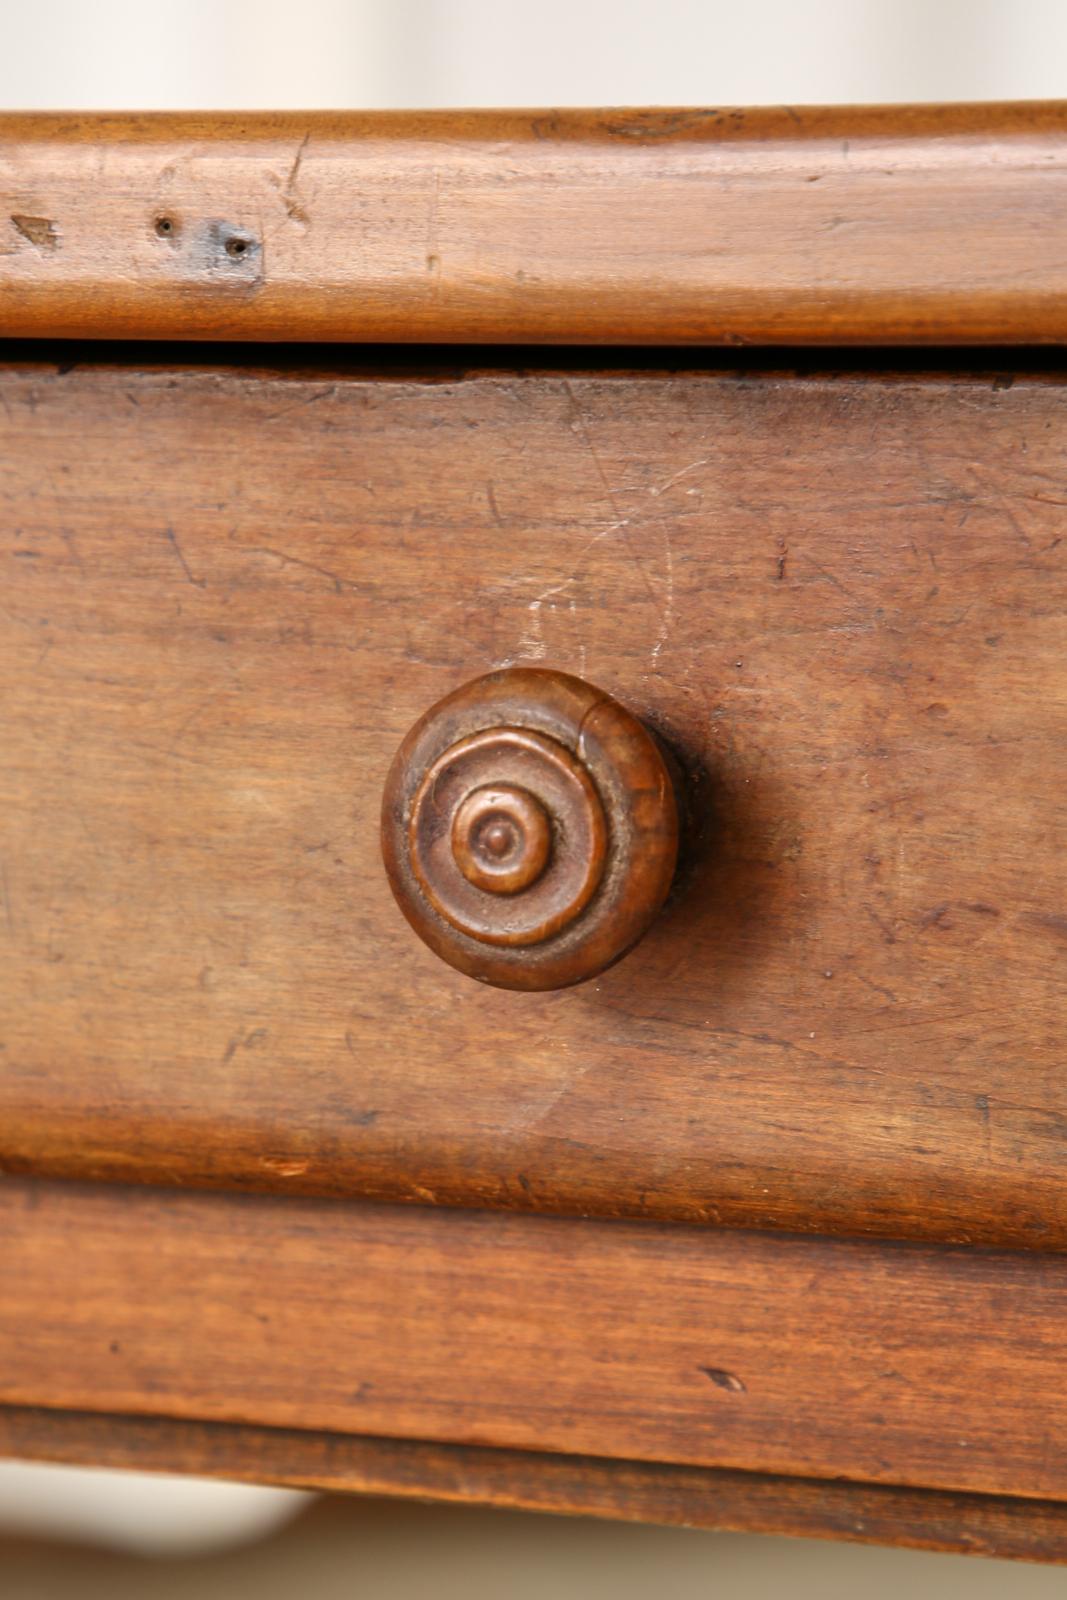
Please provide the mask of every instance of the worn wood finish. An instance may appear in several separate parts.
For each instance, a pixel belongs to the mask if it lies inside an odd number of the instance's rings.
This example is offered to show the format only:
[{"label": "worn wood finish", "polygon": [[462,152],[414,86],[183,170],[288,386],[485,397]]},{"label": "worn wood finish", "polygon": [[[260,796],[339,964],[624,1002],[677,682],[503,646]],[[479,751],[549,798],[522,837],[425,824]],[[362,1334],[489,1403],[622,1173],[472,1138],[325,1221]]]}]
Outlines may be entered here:
[{"label": "worn wood finish", "polygon": [[0,1187],[0,1403],[331,1431],[1067,1500],[1067,1262],[1060,1255],[801,1239],[735,1231],[418,1208],[11,1181]]},{"label": "worn wood finish", "polygon": [[720,1530],[824,1538],[1044,1562],[1067,1562],[1067,1504],[678,1466],[282,1429],[0,1406],[0,1456],[117,1469],[176,1472],[345,1493],[421,1499]]},{"label": "worn wood finish", "polygon": [[[0,370],[1,939],[0,1163],[4,1170],[1051,1246],[1067,1246],[1062,971],[1067,894],[1067,588],[1064,583],[1067,409],[1058,379],[845,375],[409,373],[42,365]],[[672,899],[638,949],[596,983],[547,997],[487,991],[450,970],[413,938],[393,903],[378,854],[381,787],[402,735],[443,692],[510,658],[586,673],[666,735],[685,763],[696,829]]]},{"label": "worn wood finish", "polygon": [[477,980],[512,990],[545,991],[588,981],[621,958],[653,923],[670,889],[678,853],[678,810],[667,760],[637,718],[604,691],[569,674],[538,668],[512,667],[474,679],[429,709],[405,737],[386,778],[382,809],[382,852],[389,880],[401,909],[416,933],[444,960]]},{"label": "worn wood finish", "polygon": [[0,118],[0,330],[30,336],[775,345],[1063,343],[1067,330],[1059,217],[1067,197],[1067,108],[1061,103],[1031,105],[806,109],[215,116],[10,115]]}]

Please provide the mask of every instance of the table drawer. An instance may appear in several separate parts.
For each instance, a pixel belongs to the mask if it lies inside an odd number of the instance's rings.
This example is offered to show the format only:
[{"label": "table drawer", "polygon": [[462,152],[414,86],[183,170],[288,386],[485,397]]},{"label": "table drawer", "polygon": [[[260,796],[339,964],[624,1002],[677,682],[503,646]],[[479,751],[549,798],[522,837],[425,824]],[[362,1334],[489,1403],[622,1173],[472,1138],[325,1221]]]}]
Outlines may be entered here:
[{"label": "table drawer", "polygon": [[[832,369],[556,358],[537,368],[411,357],[362,366],[321,355],[41,354],[9,346],[0,374],[3,725],[0,1165],[8,1172],[1056,1247],[1067,1243],[1061,1014],[1067,907],[1065,550],[1067,407],[1057,371]],[[515,663],[576,672],[624,701],[675,753],[688,821],[672,898],[644,940],[619,965],[579,988],[537,995],[487,989],[448,967],[417,941],[394,906],[379,858],[379,809],[388,766],[406,730],[432,703],[469,678]]]}]

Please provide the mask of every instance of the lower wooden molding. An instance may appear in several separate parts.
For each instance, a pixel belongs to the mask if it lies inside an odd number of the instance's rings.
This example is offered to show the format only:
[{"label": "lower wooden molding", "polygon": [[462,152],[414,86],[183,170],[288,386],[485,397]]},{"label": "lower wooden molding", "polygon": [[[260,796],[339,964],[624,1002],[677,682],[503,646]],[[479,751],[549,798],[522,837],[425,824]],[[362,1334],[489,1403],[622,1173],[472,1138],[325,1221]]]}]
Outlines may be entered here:
[{"label": "lower wooden molding", "polygon": [[955,1493],[633,1461],[353,1436],[333,1433],[14,1406],[0,1408],[0,1455],[26,1460],[184,1474],[401,1498],[413,1498],[708,1529],[836,1539],[1052,1563],[1067,1563],[1067,1504],[979,1494]]},{"label": "lower wooden molding", "polygon": [[1067,1267],[1061,1258],[426,1209],[5,1180],[0,1200],[0,1455],[713,1528],[818,1536],[1067,1563],[1067,1469],[1057,1442],[1063,1435]]},{"label": "lower wooden molding", "polygon": [[814,1478],[1067,1502],[1067,1323],[1067,1261],[1062,1256],[905,1246],[667,1226],[29,1181],[7,1179],[0,1189],[0,1403],[336,1433]]}]

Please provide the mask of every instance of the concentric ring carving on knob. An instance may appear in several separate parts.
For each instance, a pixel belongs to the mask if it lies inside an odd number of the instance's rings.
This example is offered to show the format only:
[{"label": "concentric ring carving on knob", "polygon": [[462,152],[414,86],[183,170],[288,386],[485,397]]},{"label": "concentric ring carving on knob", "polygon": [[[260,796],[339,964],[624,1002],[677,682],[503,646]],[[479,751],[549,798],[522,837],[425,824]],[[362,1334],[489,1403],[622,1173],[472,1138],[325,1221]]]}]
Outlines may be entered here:
[{"label": "concentric ring carving on knob", "polygon": [[573,755],[555,740],[523,727],[497,727],[472,735],[447,748],[426,773],[415,796],[408,825],[408,841],[413,871],[429,903],[456,929],[484,943],[505,946],[532,946],[559,931],[585,908],[603,876],[607,837],[603,809],[595,786]]},{"label": "concentric ring carving on knob", "polygon": [[472,790],[454,811],[452,829],[452,853],[457,866],[469,883],[495,894],[513,894],[539,881],[549,861],[552,839],[551,821],[542,804],[522,788],[504,784],[491,784]]},{"label": "concentric ring carving on knob", "polygon": [[386,787],[382,818],[383,853],[392,889],[406,917],[425,942],[454,967],[496,986],[534,990],[567,986],[603,971],[639,938],[663,903],[673,874],[677,849],[677,811],[672,782],[659,748],[640,722],[609,696],[573,676],[533,668],[502,670],[468,684],[434,706],[410,731],[394,761]]}]

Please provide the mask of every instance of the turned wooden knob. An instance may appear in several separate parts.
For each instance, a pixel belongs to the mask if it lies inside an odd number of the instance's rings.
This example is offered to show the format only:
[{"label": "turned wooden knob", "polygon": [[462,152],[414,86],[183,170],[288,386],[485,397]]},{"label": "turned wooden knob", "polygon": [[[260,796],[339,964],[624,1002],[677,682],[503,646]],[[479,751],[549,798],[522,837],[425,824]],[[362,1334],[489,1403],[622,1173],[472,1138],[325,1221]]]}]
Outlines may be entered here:
[{"label": "turned wooden knob", "polygon": [[648,928],[667,895],[677,857],[678,821],[674,786],[659,747],[639,721],[606,693],[571,675],[542,669],[514,668],[492,673],[465,685],[433,706],[411,729],[392,763],[382,804],[382,848],[389,881],[402,911],[421,938],[448,963],[482,982],[511,989],[542,990],[569,986],[596,975],[625,953]]}]

